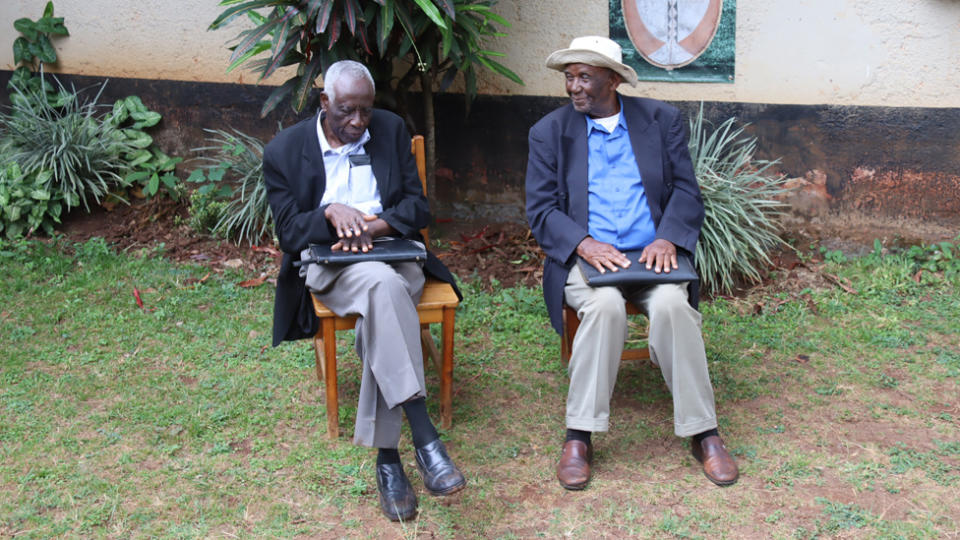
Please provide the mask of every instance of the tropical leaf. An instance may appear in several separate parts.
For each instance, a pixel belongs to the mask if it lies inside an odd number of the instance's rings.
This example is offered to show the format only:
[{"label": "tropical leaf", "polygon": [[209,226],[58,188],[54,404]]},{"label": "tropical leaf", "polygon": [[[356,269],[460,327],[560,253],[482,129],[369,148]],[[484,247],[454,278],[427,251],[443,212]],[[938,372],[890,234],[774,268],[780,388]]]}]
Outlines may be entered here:
[{"label": "tropical leaf", "polygon": [[413,0],[420,8],[425,15],[438,27],[443,28],[447,28],[448,26],[437,7],[429,0]]},{"label": "tropical leaf", "polygon": [[225,25],[237,16],[245,12],[259,8],[270,6],[276,6],[289,3],[290,0],[252,0],[241,3],[235,0],[229,0],[220,3],[221,6],[230,5],[232,6],[220,14],[210,25],[209,29],[215,30]]},{"label": "tropical leaf", "polygon": [[261,117],[265,117],[269,112],[276,108],[278,104],[290,94],[298,81],[299,77],[293,77],[285,82],[284,84],[274,89],[265,101],[261,109]]},{"label": "tropical leaf", "polygon": [[[242,41],[236,45],[230,58],[231,65],[228,71],[232,70],[238,64],[238,60],[242,58],[248,58],[252,55],[247,54],[253,49],[260,47],[263,39],[270,34],[282,23],[284,19],[272,20],[256,28],[241,33]],[[260,53],[263,50],[261,46]]]},{"label": "tropical leaf", "polygon": [[327,0],[326,4],[324,4],[316,19],[315,29],[317,34],[324,34],[331,18],[335,1],[333,0]]}]

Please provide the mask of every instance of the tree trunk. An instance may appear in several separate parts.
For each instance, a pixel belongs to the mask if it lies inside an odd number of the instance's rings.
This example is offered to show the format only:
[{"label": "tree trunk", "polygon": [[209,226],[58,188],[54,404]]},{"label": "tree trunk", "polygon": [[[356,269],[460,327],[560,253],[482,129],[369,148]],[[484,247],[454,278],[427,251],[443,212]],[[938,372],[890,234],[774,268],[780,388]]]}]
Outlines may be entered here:
[{"label": "tree trunk", "polygon": [[428,200],[432,200],[435,193],[436,146],[436,131],[433,101],[432,80],[430,70],[421,72],[421,85],[423,100],[424,115],[426,171],[427,191],[426,196]]}]

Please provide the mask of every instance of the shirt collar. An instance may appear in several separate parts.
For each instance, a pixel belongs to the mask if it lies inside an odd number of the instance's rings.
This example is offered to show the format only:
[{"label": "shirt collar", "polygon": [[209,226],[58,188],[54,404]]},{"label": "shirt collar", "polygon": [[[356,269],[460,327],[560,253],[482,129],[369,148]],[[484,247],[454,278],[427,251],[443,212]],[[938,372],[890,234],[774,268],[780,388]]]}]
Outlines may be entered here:
[{"label": "shirt collar", "polygon": [[317,132],[322,154],[322,155],[335,154],[343,155],[350,154],[357,152],[358,148],[362,151],[363,147],[370,139],[369,129],[365,130],[360,139],[354,143],[349,143],[335,149],[331,147],[327,139],[323,130],[322,123],[325,114],[322,110],[317,117]]},{"label": "shirt collar", "polygon": [[[587,121],[587,134],[590,135],[594,129],[604,133],[610,133],[598,122],[588,115],[584,115]],[[622,99],[618,93],[619,111],[619,116],[617,126],[621,127],[625,130],[628,129],[623,111],[623,104]]]}]

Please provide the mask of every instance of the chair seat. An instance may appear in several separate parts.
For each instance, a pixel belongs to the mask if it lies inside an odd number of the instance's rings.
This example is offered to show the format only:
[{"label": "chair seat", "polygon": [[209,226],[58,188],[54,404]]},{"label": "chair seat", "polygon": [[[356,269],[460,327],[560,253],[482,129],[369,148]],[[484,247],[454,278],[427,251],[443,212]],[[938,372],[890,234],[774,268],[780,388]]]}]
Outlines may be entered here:
[{"label": "chair seat", "polygon": [[[562,315],[563,319],[563,334],[561,337],[561,364],[565,366],[569,363],[570,356],[572,351],[573,340],[580,323],[577,312],[564,302]],[[623,360],[641,360],[650,358],[649,348],[628,349],[624,349],[621,358]],[[627,315],[643,315],[642,311],[629,301],[626,301],[626,311]]]},{"label": "chair seat", "polygon": [[[455,307],[459,304],[459,300],[451,285],[432,277],[428,277],[424,286],[424,290],[417,308],[421,324],[441,323],[443,319],[443,308]],[[338,317],[315,296],[311,295],[315,313],[318,318],[335,318],[335,330],[354,329],[357,316],[353,315]]]}]

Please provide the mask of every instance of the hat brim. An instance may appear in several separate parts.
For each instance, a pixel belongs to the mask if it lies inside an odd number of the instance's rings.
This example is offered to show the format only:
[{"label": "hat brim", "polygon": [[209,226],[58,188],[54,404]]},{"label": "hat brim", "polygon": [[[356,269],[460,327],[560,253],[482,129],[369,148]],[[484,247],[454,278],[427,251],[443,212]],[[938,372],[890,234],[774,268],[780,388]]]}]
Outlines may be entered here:
[{"label": "hat brim", "polygon": [[638,80],[636,72],[630,67],[624,64],[615,62],[608,57],[591,50],[577,49],[564,49],[553,52],[547,59],[546,67],[559,71],[563,71],[568,64],[581,63],[597,67],[601,67],[610,69],[619,74],[628,85],[636,87]]}]

